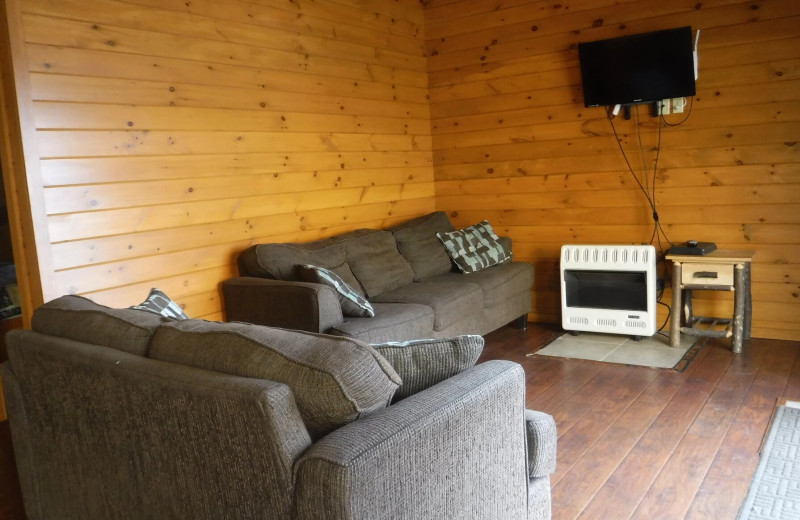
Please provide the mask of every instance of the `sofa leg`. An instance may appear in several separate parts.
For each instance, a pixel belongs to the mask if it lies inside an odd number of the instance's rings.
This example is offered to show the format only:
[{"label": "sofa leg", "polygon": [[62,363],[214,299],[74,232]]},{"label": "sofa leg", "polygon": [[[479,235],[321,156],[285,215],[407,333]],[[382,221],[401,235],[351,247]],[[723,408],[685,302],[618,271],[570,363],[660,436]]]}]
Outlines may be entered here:
[{"label": "sofa leg", "polygon": [[519,330],[523,331],[523,332],[527,330],[527,314],[524,314],[518,318],[513,321],[514,326]]}]

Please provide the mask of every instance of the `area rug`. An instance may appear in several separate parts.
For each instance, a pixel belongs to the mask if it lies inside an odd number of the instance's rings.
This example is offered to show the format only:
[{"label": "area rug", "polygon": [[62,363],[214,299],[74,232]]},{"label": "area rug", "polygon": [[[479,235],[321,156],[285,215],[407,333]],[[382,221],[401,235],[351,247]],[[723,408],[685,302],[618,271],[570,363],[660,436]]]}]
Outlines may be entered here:
[{"label": "area rug", "polygon": [[671,369],[683,372],[704,345],[704,340],[698,341],[695,337],[682,335],[679,348],[670,347],[668,337],[659,334],[636,341],[629,336],[583,332],[576,336],[567,333],[562,335],[543,348],[529,355],[551,356],[621,364]]},{"label": "area rug", "polygon": [[796,519],[800,518],[800,409],[788,406],[778,406],[774,415],[770,428],[762,449],[761,457],[746,498],[739,512],[738,520],[761,520]]}]

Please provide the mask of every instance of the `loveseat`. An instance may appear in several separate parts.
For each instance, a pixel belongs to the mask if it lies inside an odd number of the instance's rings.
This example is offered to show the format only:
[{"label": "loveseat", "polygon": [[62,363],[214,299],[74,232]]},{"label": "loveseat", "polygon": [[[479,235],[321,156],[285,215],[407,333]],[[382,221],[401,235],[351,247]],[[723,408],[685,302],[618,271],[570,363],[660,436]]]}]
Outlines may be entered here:
[{"label": "loveseat", "polygon": [[[157,314],[135,309],[109,309],[77,296],[64,296],[46,304],[35,311],[31,330],[12,331],[7,337],[9,360],[0,367],[26,512],[31,520],[64,519],[100,520],[155,519],[299,519],[517,520],[550,518],[550,475],[555,469],[555,426],[551,416],[525,409],[525,377],[518,363],[492,360],[473,366],[483,345],[481,337],[467,336],[452,339],[371,346],[359,340],[247,324],[167,319]],[[453,372],[421,373],[451,357],[458,360]],[[434,363],[418,363],[430,355]]]},{"label": "loveseat", "polygon": [[[475,238],[462,239],[465,230],[456,230],[444,212],[434,212],[384,230],[362,229],[314,242],[253,245],[238,257],[240,276],[223,282],[223,289],[227,320],[251,323],[352,337],[371,342],[400,341],[417,338],[441,338],[464,334],[485,334],[515,320],[523,329],[530,311],[534,269],[531,263],[512,261],[511,239],[494,235],[487,222],[483,227],[489,231]],[[319,273],[309,273],[309,267],[324,267],[356,292],[351,297],[366,300],[373,310],[374,317],[343,312],[342,297],[335,287],[321,283]],[[452,243],[467,259],[458,265],[438,235],[453,238]],[[482,253],[488,261],[476,269],[469,254]]]}]

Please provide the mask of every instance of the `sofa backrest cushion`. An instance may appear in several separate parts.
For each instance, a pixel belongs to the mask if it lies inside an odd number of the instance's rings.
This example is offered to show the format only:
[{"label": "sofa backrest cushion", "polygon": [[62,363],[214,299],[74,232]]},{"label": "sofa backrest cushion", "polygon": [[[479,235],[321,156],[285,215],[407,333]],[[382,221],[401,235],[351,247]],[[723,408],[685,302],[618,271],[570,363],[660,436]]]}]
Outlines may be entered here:
[{"label": "sofa backrest cushion", "polygon": [[358,229],[353,231],[317,241],[302,243],[262,244],[251,246],[240,255],[238,262],[241,275],[295,281],[299,279],[297,269],[297,265],[312,265],[329,269],[334,269],[346,262],[354,274],[365,294],[369,298],[411,283],[414,278],[414,272],[408,262],[401,256],[393,235],[390,231],[370,229]]},{"label": "sofa backrest cushion", "polygon": [[167,318],[151,312],[129,308],[115,309],[98,304],[89,299],[74,295],[66,295],[46,303],[35,310],[32,319],[32,329],[41,333],[107,347],[142,356],[146,354],[149,344],[157,329],[161,324],[167,322]]},{"label": "sofa backrest cushion", "polygon": [[412,283],[414,278],[414,273],[408,262],[401,256],[392,233],[388,231],[372,230],[372,232],[359,236],[350,236],[343,239],[341,243],[345,248],[346,256],[353,273],[361,284],[368,298],[372,298],[381,294]]},{"label": "sofa backrest cushion", "polygon": [[317,439],[335,429],[389,404],[401,380],[388,362],[366,343],[352,339],[239,323],[223,323],[198,320],[184,320],[165,324],[159,328],[152,342],[148,355],[152,358],[244,377],[261,378],[283,383],[292,389],[301,415],[312,438]]},{"label": "sofa backrest cushion", "polygon": [[439,232],[443,233],[455,231],[454,227],[445,212],[435,212],[411,220],[389,229],[394,235],[399,251],[412,267],[414,274],[414,281],[420,281],[449,272],[454,268],[453,263],[443,244],[435,234]]},{"label": "sofa backrest cushion", "polygon": [[241,276],[252,276],[271,279],[297,281],[298,277],[296,269],[297,265],[309,264],[327,268],[331,268],[343,264],[346,259],[344,249],[340,244],[331,243],[317,247],[317,242],[304,243],[276,243],[258,244],[247,249],[239,256],[239,268]]}]

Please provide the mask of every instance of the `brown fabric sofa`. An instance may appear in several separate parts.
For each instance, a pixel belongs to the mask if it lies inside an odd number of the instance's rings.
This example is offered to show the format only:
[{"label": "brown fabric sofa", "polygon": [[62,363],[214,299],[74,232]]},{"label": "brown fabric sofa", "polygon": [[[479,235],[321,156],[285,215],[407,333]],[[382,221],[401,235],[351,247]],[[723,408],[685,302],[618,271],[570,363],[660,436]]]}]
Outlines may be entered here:
[{"label": "brown fabric sofa", "polygon": [[[227,320],[237,321],[352,337],[371,342],[400,341],[417,338],[439,338],[465,334],[485,334],[517,319],[524,328],[527,313],[531,311],[531,291],[533,283],[533,266],[525,262],[506,262],[469,274],[459,273],[435,233],[453,231],[454,227],[445,213],[435,212],[384,230],[361,229],[315,242],[287,244],[259,244],[246,249],[238,259],[240,276],[223,282]],[[301,281],[297,266],[309,264],[351,273],[374,309],[375,317],[351,317],[343,315],[336,293],[328,286]],[[511,253],[511,240],[503,236],[500,243]]]},{"label": "brown fabric sofa", "polygon": [[[496,360],[474,366],[475,355],[451,377],[445,375],[408,389],[405,399],[392,399],[404,385],[402,345],[391,346],[393,356],[385,358],[374,347],[356,339],[243,324],[192,320],[174,321],[137,309],[109,309],[77,296],[64,296],[35,311],[32,330],[12,331],[7,337],[9,360],[0,367],[26,512],[31,520],[70,519],[95,520],[194,519],[438,520],[448,518],[510,520],[550,518],[550,475],[555,469],[556,430],[551,415],[525,409],[525,375],[519,364]],[[473,337],[461,345],[472,351],[484,343]]]}]

